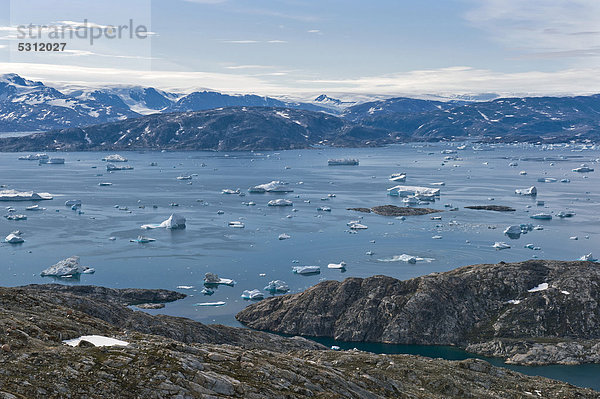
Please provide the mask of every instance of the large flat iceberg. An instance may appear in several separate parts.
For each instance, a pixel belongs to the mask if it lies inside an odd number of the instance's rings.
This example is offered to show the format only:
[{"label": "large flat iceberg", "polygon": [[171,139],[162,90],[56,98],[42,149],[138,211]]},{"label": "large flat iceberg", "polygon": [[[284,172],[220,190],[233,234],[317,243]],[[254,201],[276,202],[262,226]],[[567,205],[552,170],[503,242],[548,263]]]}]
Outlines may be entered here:
[{"label": "large flat iceberg", "polygon": [[405,197],[422,195],[429,196],[436,196],[440,195],[440,188],[434,188],[415,186],[410,186],[398,185],[387,189],[388,195]]},{"label": "large flat iceberg", "polygon": [[26,201],[49,200],[54,199],[50,193],[37,193],[32,191],[26,192],[22,192],[12,189],[7,190],[0,190],[0,201]]},{"label": "large flat iceberg", "polygon": [[288,183],[280,181],[271,181],[271,182],[259,185],[252,187],[248,190],[251,193],[266,193],[264,192],[284,193],[293,192],[293,189],[289,187]]}]

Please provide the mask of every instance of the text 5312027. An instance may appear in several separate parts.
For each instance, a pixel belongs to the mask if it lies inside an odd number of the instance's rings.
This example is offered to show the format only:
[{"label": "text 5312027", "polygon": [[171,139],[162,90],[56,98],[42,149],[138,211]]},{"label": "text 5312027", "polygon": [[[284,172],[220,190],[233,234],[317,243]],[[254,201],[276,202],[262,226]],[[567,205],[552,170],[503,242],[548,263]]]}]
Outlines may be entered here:
[{"label": "text 5312027", "polygon": [[66,46],[66,42],[18,42],[18,51],[22,51],[29,52],[31,51],[36,52],[53,52],[64,51]]}]

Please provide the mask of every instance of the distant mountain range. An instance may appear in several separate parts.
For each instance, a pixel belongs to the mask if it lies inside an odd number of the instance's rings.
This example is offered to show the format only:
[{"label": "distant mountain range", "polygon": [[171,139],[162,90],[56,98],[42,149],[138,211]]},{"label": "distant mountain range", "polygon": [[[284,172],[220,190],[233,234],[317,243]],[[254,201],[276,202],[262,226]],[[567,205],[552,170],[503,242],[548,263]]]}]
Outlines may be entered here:
[{"label": "distant mountain range", "polygon": [[600,95],[569,97],[536,97],[498,98],[492,93],[475,96],[454,96],[444,101],[400,97],[360,103],[320,95],[310,102],[297,102],[253,95],[231,95],[205,90],[184,95],[143,87],[112,87],[97,89],[57,90],[42,83],[24,79],[14,73],[0,77],[0,132],[53,131],[47,134],[30,137],[0,139],[0,150],[48,150],[60,148],[65,150],[146,148],[151,149],[201,149],[222,150],[303,148],[322,144],[346,146],[383,145],[391,142],[477,139],[501,141],[559,142],[573,140],[600,140]]}]

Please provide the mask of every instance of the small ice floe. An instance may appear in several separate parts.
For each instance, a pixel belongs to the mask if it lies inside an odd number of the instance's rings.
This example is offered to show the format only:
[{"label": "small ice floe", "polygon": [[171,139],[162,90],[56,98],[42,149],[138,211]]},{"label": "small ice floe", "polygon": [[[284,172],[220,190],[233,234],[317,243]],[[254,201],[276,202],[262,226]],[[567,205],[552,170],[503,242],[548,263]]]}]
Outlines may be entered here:
[{"label": "small ice floe", "polygon": [[504,234],[508,236],[509,238],[514,239],[518,239],[520,236],[522,232],[521,227],[518,225],[511,225],[504,230]]},{"label": "small ice floe", "polygon": [[12,215],[5,215],[4,217],[8,220],[18,221],[23,220],[27,220],[27,216],[23,214],[14,214]]},{"label": "small ice floe", "polygon": [[247,300],[260,300],[264,298],[264,294],[259,290],[257,289],[253,289],[255,290],[244,290],[242,294],[241,293],[241,298]]},{"label": "small ice floe", "polygon": [[77,199],[75,200],[67,200],[64,205],[68,207],[73,207],[73,206],[77,207],[81,207],[82,205],[82,201]]},{"label": "small ice floe", "polygon": [[188,175],[184,175],[176,177],[177,180],[183,181],[188,180],[192,180],[192,176]]},{"label": "small ice floe", "polygon": [[537,179],[538,182],[547,183],[553,183],[559,181],[555,178],[546,177],[542,177]]},{"label": "small ice floe", "polygon": [[50,157],[45,153],[39,153],[35,154],[29,154],[25,156],[19,156],[18,159],[21,160],[35,160],[39,161],[41,159],[47,159]]},{"label": "small ice floe", "polygon": [[151,238],[139,235],[136,239],[131,239],[130,242],[136,242],[142,244],[148,243],[156,241],[154,238]]},{"label": "small ice floe", "polygon": [[210,296],[214,294],[214,290],[210,289],[210,288],[205,287],[199,292],[202,294],[206,296]]},{"label": "small ice floe", "polygon": [[216,274],[209,272],[205,274],[204,283],[206,285],[224,285],[233,286],[235,285],[235,281],[231,279],[221,278]]},{"label": "small ice floe", "polygon": [[510,167],[514,167],[518,166],[518,163],[516,162],[511,162],[507,165]]},{"label": "small ice floe", "polygon": [[146,224],[141,226],[142,229],[154,229],[158,228],[177,229],[186,229],[186,218],[178,214],[172,213],[168,219],[164,221],[159,224]]},{"label": "small ice floe", "polygon": [[192,306],[207,307],[214,307],[223,306],[227,303],[223,301],[218,301],[216,302],[208,302],[196,303]]},{"label": "small ice floe", "polygon": [[240,189],[223,189],[222,192],[222,194],[240,194]]},{"label": "small ice floe", "polygon": [[407,175],[404,173],[395,173],[390,176],[389,181],[400,182],[405,182],[406,180]]},{"label": "small ice floe", "polygon": [[568,238],[571,240],[578,240],[578,236],[572,236]]},{"label": "small ice floe", "polygon": [[80,274],[91,274],[95,272],[95,269],[85,266],[81,266],[79,262],[80,259],[79,256],[73,256],[60,261],[40,273],[41,277],[42,276],[69,277],[76,276]]},{"label": "small ice floe", "polygon": [[281,293],[287,293],[289,290],[288,284],[281,280],[273,280],[275,281],[270,281],[268,285],[264,287],[264,290],[272,294]]},{"label": "small ice floe", "polygon": [[559,181],[562,183],[570,183],[570,179],[566,178],[562,179]]},{"label": "small ice floe", "polygon": [[217,213],[219,215],[221,215],[225,213],[223,210],[218,210]]},{"label": "small ice floe", "polygon": [[315,209],[318,211],[331,212],[331,208],[330,207],[322,206],[324,207],[319,207]]},{"label": "small ice floe", "polygon": [[346,158],[342,159],[329,159],[328,161],[328,165],[330,166],[351,165],[359,165],[359,160],[357,159],[349,158]]},{"label": "small ice floe", "polygon": [[240,221],[230,221],[228,224],[228,226],[235,228],[243,228],[246,226]]},{"label": "small ice floe", "polygon": [[330,269],[334,269],[345,270],[347,265],[343,260],[342,262],[338,263],[329,263],[327,267]]},{"label": "small ice floe", "polygon": [[517,305],[521,303],[521,300],[512,299],[514,300],[510,300],[505,303],[516,305]]},{"label": "small ice floe", "polygon": [[575,216],[575,212],[571,211],[560,211],[556,216],[560,218],[569,218]]},{"label": "small ice floe", "polygon": [[192,289],[195,287],[193,286],[184,285],[180,285],[175,288],[180,289],[185,289],[187,290]]},{"label": "small ice floe", "polygon": [[270,206],[277,206],[281,207],[286,206],[293,206],[293,204],[291,200],[283,199],[276,199],[274,200],[270,200],[267,205]]},{"label": "small ice floe", "polygon": [[437,240],[444,238],[440,235],[435,235],[431,237],[433,238],[431,239],[439,239]]},{"label": "small ice floe", "polygon": [[124,157],[118,154],[112,154],[102,158],[102,161],[111,162],[128,162],[127,158]]},{"label": "small ice floe", "polygon": [[374,252],[372,251],[367,251],[365,254],[369,256],[375,255],[374,254]]},{"label": "small ice floe", "polygon": [[6,236],[4,241],[7,243],[14,244],[19,244],[24,242],[25,241],[21,236],[21,234],[18,230],[17,232],[13,232]]},{"label": "small ice floe", "polygon": [[11,189],[6,190],[0,190],[0,201],[25,201],[48,200],[54,199],[50,193],[36,193],[32,191],[26,192],[22,192]]},{"label": "small ice floe", "polygon": [[271,181],[271,182],[255,186],[248,189],[248,192],[253,193],[263,193],[267,192],[278,193],[285,193],[294,192],[287,182],[279,181]]},{"label": "small ice floe", "polygon": [[388,195],[393,196],[407,197],[408,196],[416,196],[420,194],[431,195],[438,196],[440,193],[440,189],[436,188],[423,187],[415,186],[407,186],[399,185],[387,189]]},{"label": "small ice floe", "polygon": [[411,264],[415,264],[418,262],[425,262],[429,263],[435,260],[436,259],[430,258],[425,258],[411,255],[407,254],[402,254],[400,255],[396,255],[390,258],[377,259],[379,260],[377,261],[384,262],[405,262]]},{"label": "small ice floe", "polygon": [[585,255],[584,255],[578,259],[582,261],[587,261],[596,262],[599,260],[595,258],[594,258],[592,254],[593,253],[589,253]]},{"label": "small ice floe", "polygon": [[522,175],[527,175],[527,172],[525,171],[520,171],[519,174]]},{"label": "small ice floe", "polygon": [[307,275],[320,274],[320,266],[294,266],[292,269],[293,273],[303,275]]},{"label": "small ice floe", "polygon": [[280,240],[284,240],[292,238],[291,237],[291,236],[285,233],[283,233],[278,236],[279,241]]},{"label": "small ice floe", "polygon": [[537,292],[547,290],[549,286],[548,283],[542,283],[537,286],[528,290],[529,293]]},{"label": "small ice floe", "polygon": [[528,244],[527,244],[523,247],[525,248],[533,250],[541,250],[541,247],[537,246],[533,246],[535,245],[530,243]]},{"label": "small ice floe", "polygon": [[128,165],[124,165],[118,166],[111,163],[110,163],[106,165],[106,170],[109,171],[116,171],[131,170],[135,169],[133,167]]},{"label": "small ice floe", "polygon": [[89,342],[96,347],[124,346],[128,346],[129,344],[128,342],[104,336],[96,335],[86,335],[80,337],[63,341],[63,343],[70,346],[75,347],[79,345],[81,341]]},{"label": "small ice floe", "polygon": [[38,205],[32,205],[34,206],[29,206],[24,209],[27,211],[42,211],[47,209],[43,207],[41,207]]},{"label": "small ice floe", "polygon": [[433,182],[435,183],[430,183],[430,185],[437,186],[445,186],[445,182]]},{"label": "small ice floe", "polygon": [[56,164],[61,165],[65,163],[65,159],[63,158],[48,158],[44,159],[40,159],[39,161],[39,165],[48,164]]},{"label": "small ice floe", "polygon": [[516,189],[515,192],[517,195],[530,196],[537,196],[537,188],[534,186],[529,187],[531,188],[525,189]]},{"label": "small ice floe", "polygon": [[406,205],[416,205],[419,203],[419,199],[417,197],[413,196],[410,196],[402,198],[402,203]]},{"label": "small ice floe", "polygon": [[552,219],[552,215],[551,214],[543,213],[539,213],[537,214],[531,215],[530,218],[540,220],[550,220]]},{"label": "small ice floe", "polygon": [[97,186],[108,187],[106,186],[111,186],[114,184],[110,182],[101,182],[97,184],[99,185]]},{"label": "small ice floe", "polygon": [[493,248],[497,249],[498,250],[508,249],[511,248],[510,245],[504,242],[495,242],[493,246]]},{"label": "small ice floe", "polygon": [[353,221],[355,222],[349,222],[349,224],[348,225],[351,230],[359,230],[368,229],[368,226],[362,224],[357,221]]},{"label": "small ice floe", "polygon": [[593,172],[594,170],[594,169],[589,167],[585,164],[581,164],[581,166],[571,170],[574,172],[584,173]]}]

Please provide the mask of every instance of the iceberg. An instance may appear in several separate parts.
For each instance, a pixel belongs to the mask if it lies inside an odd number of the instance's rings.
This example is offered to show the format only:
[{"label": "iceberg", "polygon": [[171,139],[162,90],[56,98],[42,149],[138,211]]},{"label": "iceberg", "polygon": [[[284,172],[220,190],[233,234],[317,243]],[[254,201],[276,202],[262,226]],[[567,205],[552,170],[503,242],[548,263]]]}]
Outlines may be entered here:
[{"label": "iceberg", "polygon": [[594,169],[589,167],[585,164],[583,164],[579,167],[571,170],[574,172],[585,173],[594,171]]},{"label": "iceberg", "polygon": [[118,154],[114,154],[112,155],[107,156],[103,158],[102,157],[102,161],[111,162],[128,162],[128,159]]},{"label": "iceberg", "polygon": [[329,207],[324,206],[322,207],[317,207],[316,210],[319,211],[331,212],[331,208]]},{"label": "iceberg", "polygon": [[148,243],[156,241],[155,239],[139,235],[136,239],[129,240],[131,241],[129,242],[136,242],[142,244]]},{"label": "iceberg", "polygon": [[531,187],[527,189],[516,189],[515,192],[516,194],[526,196],[537,196],[537,188],[534,186]]},{"label": "iceberg", "polygon": [[349,228],[353,230],[357,230],[368,229],[368,226],[364,225],[360,223],[353,223],[349,225]]},{"label": "iceberg", "polygon": [[291,238],[291,236],[285,233],[283,233],[278,236],[279,241],[280,240],[285,240]]},{"label": "iceberg", "polygon": [[186,229],[186,218],[180,215],[174,213],[170,215],[168,219],[159,224],[146,224],[141,226],[142,229],[153,229],[157,228],[178,229]]},{"label": "iceberg", "polygon": [[292,269],[294,274],[307,275],[320,274],[320,266],[294,266]]},{"label": "iceberg", "polygon": [[231,279],[219,278],[219,276],[213,273],[209,272],[205,274],[204,283],[206,285],[224,285],[233,286],[235,285],[235,281]]},{"label": "iceberg", "polygon": [[594,258],[592,254],[593,253],[589,253],[585,255],[584,255],[578,259],[582,261],[587,261],[596,262],[599,260],[595,258]]},{"label": "iceberg", "polygon": [[210,289],[206,287],[205,287],[200,291],[203,295],[208,296],[210,296],[214,294],[214,290]]},{"label": "iceberg", "polygon": [[197,303],[192,306],[210,307],[222,306],[226,304],[227,303],[223,301],[220,301],[216,302],[209,302]]},{"label": "iceberg", "polygon": [[264,298],[264,294],[259,290],[257,289],[253,289],[255,290],[244,290],[241,296],[241,298],[245,299],[246,300],[260,300]]},{"label": "iceberg", "polygon": [[293,192],[292,188],[288,187],[288,183],[280,181],[271,181],[271,182],[255,186],[248,189],[249,193],[263,193],[267,192],[282,193],[286,193]]},{"label": "iceberg", "polygon": [[223,189],[222,192],[222,194],[240,194],[240,190],[238,189],[235,190],[231,189]]},{"label": "iceberg", "polygon": [[0,201],[27,201],[50,200],[54,199],[50,193],[36,193],[32,191],[26,192],[18,192],[20,191],[9,189],[11,190],[0,190]]},{"label": "iceberg", "polygon": [[45,159],[39,159],[39,163],[40,165],[45,164],[63,164],[65,163],[65,159],[63,158],[47,158]]},{"label": "iceberg", "polygon": [[411,255],[407,254],[402,254],[400,255],[396,255],[390,258],[377,259],[379,260],[377,261],[384,262],[406,262],[410,264],[414,264],[418,262],[425,262],[429,263],[435,260],[436,259],[430,258],[425,258]]},{"label": "iceberg", "polygon": [[102,182],[98,183],[98,186],[112,186],[112,183],[110,182]]},{"label": "iceberg", "polygon": [[78,346],[81,341],[89,342],[96,347],[124,346],[128,346],[129,344],[128,342],[104,336],[96,335],[86,335],[78,338],[71,339],[62,341],[67,345],[74,347]]},{"label": "iceberg", "polygon": [[495,248],[498,250],[507,249],[512,248],[507,243],[503,242],[495,242],[493,246],[493,248]]},{"label": "iceberg", "polygon": [[517,225],[512,225],[510,226],[504,230],[504,234],[508,236],[509,238],[514,239],[518,239],[520,236],[522,232],[521,226]]},{"label": "iceberg", "polygon": [[106,165],[106,170],[109,171],[117,171],[128,170],[132,170],[135,169],[131,166],[127,165],[118,166],[111,163],[110,163]]},{"label": "iceberg", "polygon": [[275,281],[270,281],[268,285],[264,287],[264,290],[272,294],[279,293],[286,293],[290,290],[288,286],[284,281],[280,280],[273,280]]},{"label": "iceberg", "polygon": [[547,178],[542,177],[537,179],[538,182],[547,183],[553,183],[559,181],[555,178],[551,178],[545,177]]},{"label": "iceberg", "polygon": [[293,206],[293,205],[292,201],[285,199],[275,199],[277,200],[272,200],[268,202],[268,206]]},{"label": "iceberg", "polygon": [[40,153],[36,154],[30,154],[25,156],[21,156],[17,158],[20,160],[36,160],[47,159],[50,157],[45,153]]},{"label": "iceberg", "polygon": [[434,188],[415,186],[408,186],[398,185],[387,189],[388,195],[393,196],[399,196],[404,197],[413,196],[417,196],[421,194],[425,195],[436,196],[440,195],[440,188]]},{"label": "iceberg", "polygon": [[346,263],[342,261],[342,262],[335,264],[337,263],[329,263],[327,267],[330,269],[334,269],[345,270],[347,265]]},{"label": "iceberg", "polygon": [[407,175],[404,173],[395,173],[390,176],[389,181],[400,182],[405,182],[406,180]]},{"label": "iceberg", "polygon": [[575,216],[575,212],[569,211],[561,211],[555,216],[562,218],[569,218]]},{"label": "iceberg", "polygon": [[62,260],[48,268],[44,270],[39,274],[42,276],[69,277],[74,276],[81,274],[91,274],[95,272],[95,269],[85,266],[81,266],[79,262],[80,259],[79,256],[72,256],[63,260]]},{"label": "iceberg", "polygon": [[329,159],[328,161],[328,165],[330,166],[351,165],[359,165],[359,161],[358,159],[350,158],[347,158],[343,159]]},{"label": "iceberg", "polygon": [[24,242],[25,240],[20,236],[20,232],[15,232],[11,233],[7,236],[6,237],[4,241],[7,243],[12,244],[19,244]]},{"label": "iceberg", "polygon": [[81,207],[82,203],[82,201],[80,200],[67,200],[64,205],[70,207]]},{"label": "iceberg", "polygon": [[4,217],[8,220],[12,220],[16,221],[23,220],[27,220],[27,216],[22,214],[17,214],[13,215],[5,215]]},{"label": "iceberg", "polygon": [[229,226],[235,228],[243,228],[245,227],[244,223],[243,223],[239,221],[232,221],[228,223]]},{"label": "iceberg", "polygon": [[552,219],[552,215],[544,213],[537,213],[539,214],[531,215],[530,218],[540,220],[550,220]]},{"label": "iceberg", "polygon": [[175,179],[182,181],[183,180],[192,180],[192,176],[188,175],[184,175],[186,176],[179,176]]}]

